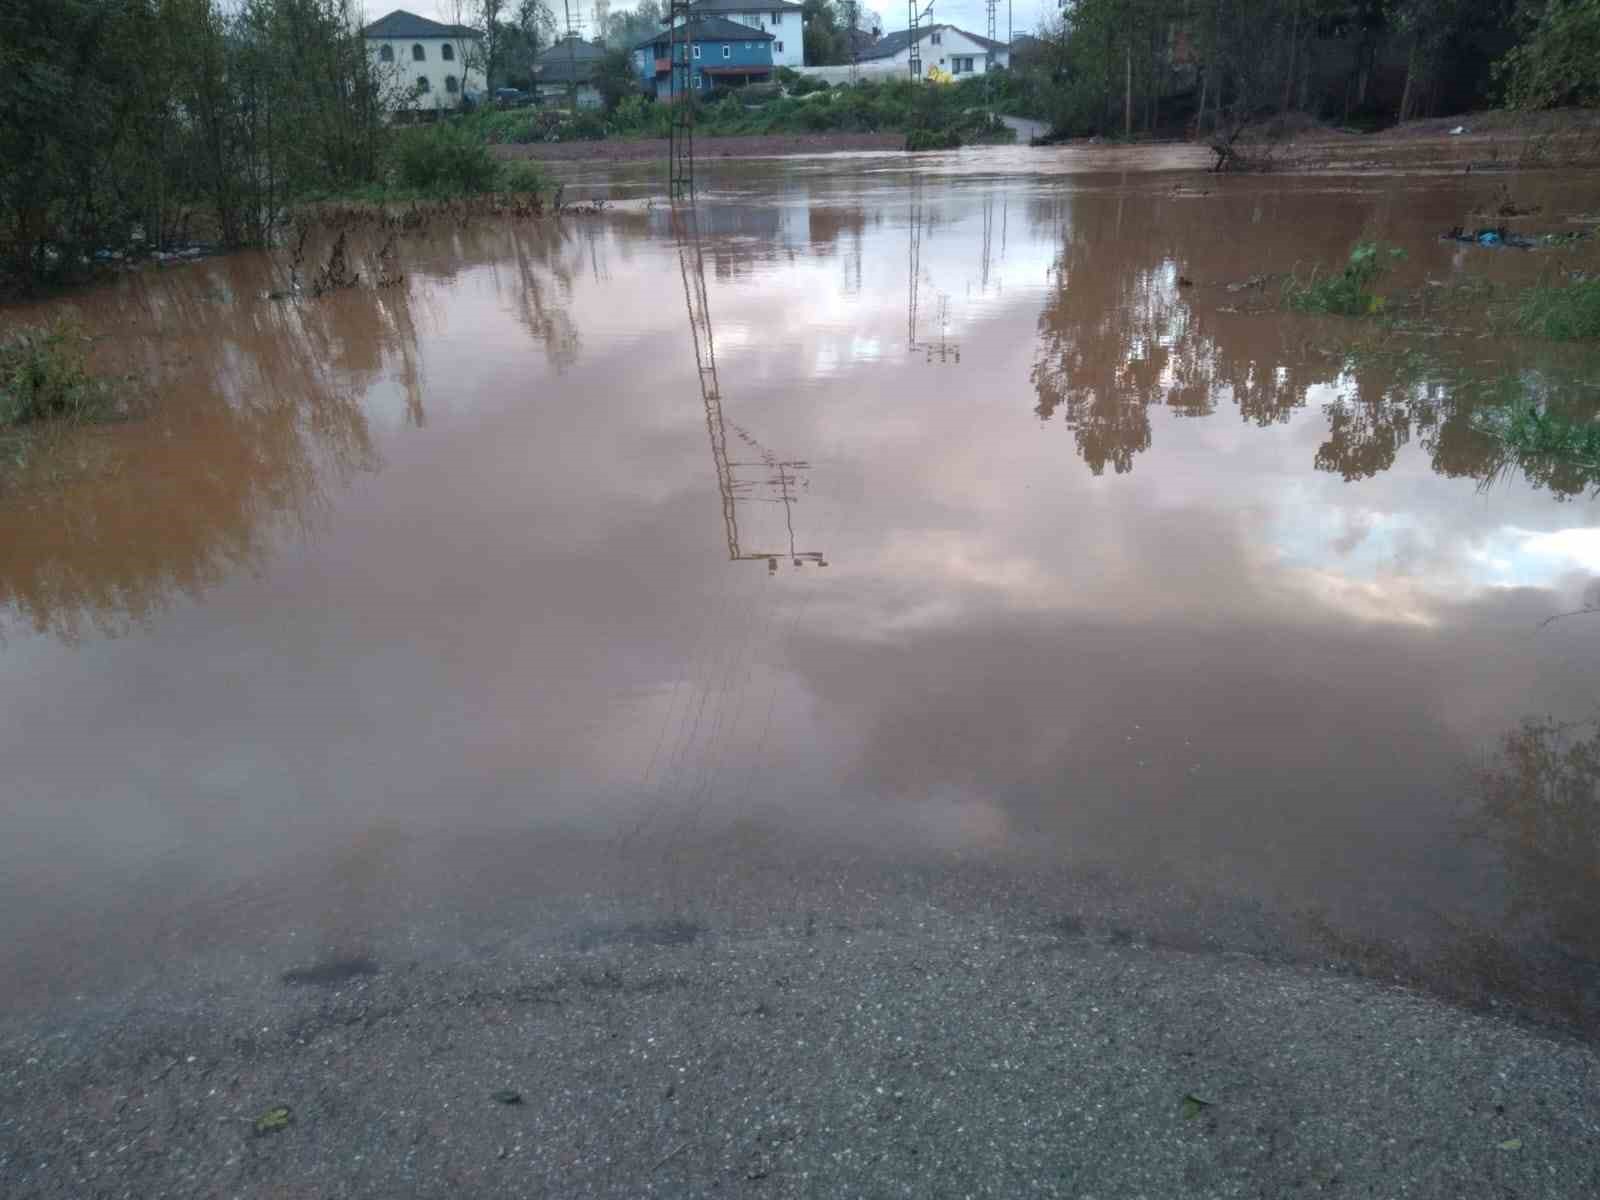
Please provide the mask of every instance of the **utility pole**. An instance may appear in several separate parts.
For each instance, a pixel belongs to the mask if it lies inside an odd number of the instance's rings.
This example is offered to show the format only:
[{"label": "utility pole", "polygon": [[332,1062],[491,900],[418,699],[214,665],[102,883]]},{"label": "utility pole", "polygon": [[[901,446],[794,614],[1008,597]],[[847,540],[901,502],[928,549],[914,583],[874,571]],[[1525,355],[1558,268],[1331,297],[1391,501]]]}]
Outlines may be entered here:
[{"label": "utility pole", "polygon": [[581,18],[575,20],[572,7],[572,0],[564,0],[566,38],[568,53],[568,90],[569,108],[575,117],[577,112],[577,86],[575,62],[575,48],[579,35],[579,25]]},{"label": "utility pole", "polygon": [[911,82],[918,82],[922,77],[921,69],[920,46],[918,37],[919,27],[919,16],[917,0],[908,0],[909,69]]},{"label": "utility pole", "polygon": [[670,0],[668,13],[669,27],[669,103],[671,111],[669,122],[669,200],[674,204],[683,201],[694,202],[693,104],[689,29],[691,0]]}]

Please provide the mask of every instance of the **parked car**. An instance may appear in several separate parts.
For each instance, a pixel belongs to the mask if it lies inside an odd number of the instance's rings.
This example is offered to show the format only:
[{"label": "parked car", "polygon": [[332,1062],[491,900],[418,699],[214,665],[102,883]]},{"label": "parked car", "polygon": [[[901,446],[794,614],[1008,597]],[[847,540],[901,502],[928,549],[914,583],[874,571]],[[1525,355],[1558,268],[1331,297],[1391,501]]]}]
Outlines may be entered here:
[{"label": "parked car", "polygon": [[496,105],[503,108],[522,107],[530,105],[533,99],[530,93],[511,87],[496,88],[493,93]]}]

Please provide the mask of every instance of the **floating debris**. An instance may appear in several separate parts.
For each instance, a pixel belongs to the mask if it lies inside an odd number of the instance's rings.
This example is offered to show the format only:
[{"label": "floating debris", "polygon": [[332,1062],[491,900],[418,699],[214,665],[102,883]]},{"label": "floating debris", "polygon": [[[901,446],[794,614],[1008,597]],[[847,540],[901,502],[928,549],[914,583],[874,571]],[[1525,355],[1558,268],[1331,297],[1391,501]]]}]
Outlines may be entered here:
[{"label": "floating debris", "polygon": [[293,1109],[287,1105],[275,1105],[258,1116],[254,1122],[254,1129],[257,1136],[265,1136],[285,1129],[293,1122]]}]

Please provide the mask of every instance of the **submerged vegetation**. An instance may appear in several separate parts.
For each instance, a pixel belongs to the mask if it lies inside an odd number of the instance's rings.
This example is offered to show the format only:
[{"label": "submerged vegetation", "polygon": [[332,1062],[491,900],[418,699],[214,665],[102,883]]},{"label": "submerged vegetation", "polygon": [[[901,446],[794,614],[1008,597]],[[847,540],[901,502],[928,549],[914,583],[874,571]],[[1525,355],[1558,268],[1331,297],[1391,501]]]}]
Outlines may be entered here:
[{"label": "submerged vegetation", "polygon": [[1567,341],[1600,338],[1600,277],[1589,277],[1564,285],[1535,287],[1525,292],[1515,309],[1514,322],[1519,332],[1550,339]]},{"label": "submerged vegetation", "polygon": [[1384,299],[1373,288],[1394,262],[1404,257],[1404,251],[1368,241],[1358,243],[1351,251],[1345,267],[1338,274],[1325,274],[1315,267],[1305,280],[1293,274],[1283,283],[1282,294],[1285,304],[1293,311],[1348,316],[1371,315],[1384,309]]},{"label": "submerged vegetation", "polygon": [[82,421],[103,415],[110,408],[107,385],[90,373],[87,356],[88,338],[78,325],[64,318],[47,327],[23,326],[9,331],[0,342],[0,431],[47,421]]},{"label": "submerged vegetation", "polygon": [[82,278],[99,262],[197,242],[227,248],[271,244],[298,203],[319,197],[390,198],[396,193],[439,195],[543,187],[527,170],[499,172],[480,129],[450,124],[422,130],[390,126],[387,113],[408,100],[392,73],[370,58],[355,0],[9,0],[0,17],[0,281],[25,291]]}]

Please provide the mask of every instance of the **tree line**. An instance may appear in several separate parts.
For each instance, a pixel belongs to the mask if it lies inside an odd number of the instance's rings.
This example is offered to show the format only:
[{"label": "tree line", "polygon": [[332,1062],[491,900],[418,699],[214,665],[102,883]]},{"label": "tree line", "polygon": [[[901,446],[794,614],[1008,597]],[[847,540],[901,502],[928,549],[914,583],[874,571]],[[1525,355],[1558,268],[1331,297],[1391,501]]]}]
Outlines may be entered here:
[{"label": "tree line", "polygon": [[1234,128],[1265,115],[1293,110],[1367,127],[1497,105],[1537,108],[1600,102],[1600,0],[1065,0],[1060,16],[1041,36],[1043,66],[1051,81],[1047,106],[1059,132],[1149,133],[1182,123],[1195,132]]},{"label": "tree line", "polygon": [[4,269],[24,285],[72,274],[101,247],[160,246],[201,236],[235,246],[266,241],[285,201],[314,189],[330,191],[370,183],[378,173],[386,83],[368,59],[354,0],[14,0],[0,2],[0,250]]}]

